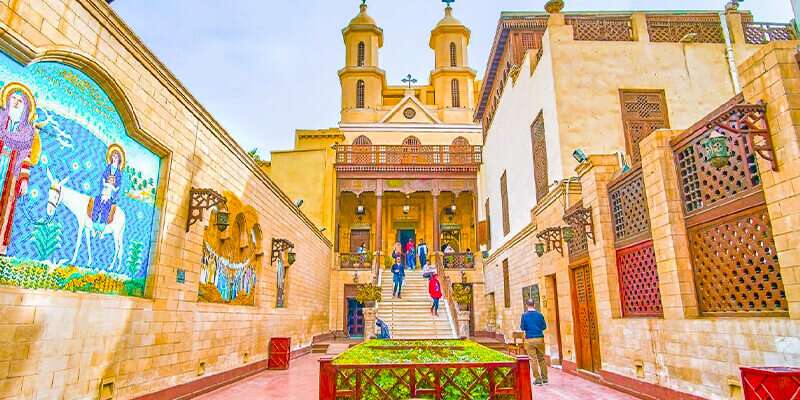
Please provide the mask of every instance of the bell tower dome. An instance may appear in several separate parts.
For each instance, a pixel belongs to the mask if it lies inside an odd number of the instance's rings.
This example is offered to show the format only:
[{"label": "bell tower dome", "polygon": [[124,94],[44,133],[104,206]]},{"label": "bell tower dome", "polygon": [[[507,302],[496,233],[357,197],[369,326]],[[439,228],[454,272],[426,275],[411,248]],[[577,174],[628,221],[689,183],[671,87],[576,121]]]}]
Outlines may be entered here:
[{"label": "bell tower dome", "polygon": [[429,47],[435,51],[435,68],[431,73],[431,80],[435,93],[435,104],[440,110],[441,119],[445,122],[469,122],[474,109],[475,98],[474,91],[476,72],[468,66],[467,52],[471,33],[469,29],[453,16],[453,8],[448,5],[445,9],[445,15],[437,24],[431,32]]},{"label": "bell tower dome", "polygon": [[344,68],[339,71],[342,94],[341,121],[345,123],[372,122],[378,121],[378,108],[383,105],[382,93],[386,84],[384,71],[379,68],[379,50],[383,45],[383,31],[377,25],[374,19],[367,14],[367,6],[365,0],[360,6],[360,11],[342,31],[346,51]]}]

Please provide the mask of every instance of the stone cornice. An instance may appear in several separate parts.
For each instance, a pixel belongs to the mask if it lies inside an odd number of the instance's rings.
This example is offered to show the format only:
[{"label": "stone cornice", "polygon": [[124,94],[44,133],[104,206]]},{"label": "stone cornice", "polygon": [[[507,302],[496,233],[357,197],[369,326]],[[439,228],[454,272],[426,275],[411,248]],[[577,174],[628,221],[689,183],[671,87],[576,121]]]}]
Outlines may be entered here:
[{"label": "stone cornice", "polygon": [[332,247],[331,241],[326,238],[319,229],[269,177],[261,170],[247,153],[213,117],[175,76],[147,47],[141,40],[113,10],[104,1],[96,0],[75,0],[94,18],[149,72],[174,96],[229,150],[240,160],[244,166],[268,188],[299,218],[328,246]]}]

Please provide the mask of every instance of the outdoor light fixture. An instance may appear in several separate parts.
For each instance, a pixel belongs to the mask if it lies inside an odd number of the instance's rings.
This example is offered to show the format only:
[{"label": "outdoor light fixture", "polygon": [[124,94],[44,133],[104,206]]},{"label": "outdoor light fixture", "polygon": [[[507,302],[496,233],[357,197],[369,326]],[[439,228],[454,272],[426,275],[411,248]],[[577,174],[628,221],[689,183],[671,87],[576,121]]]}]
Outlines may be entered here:
[{"label": "outdoor light fixture", "polygon": [[455,203],[454,203],[449,207],[451,214],[455,214],[457,209],[457,207]]},{"label": "outdoor light fixture", "polygon": [[230,213],[225,209],[221,210],[218,210],[216,216],[216,226],[220,232],[224,231],[229,225],[229,221]]},{"label": "outdoor light fixture", "polygon": [[731,155],[729,149],[727,136],[717,130],[711,130],[707,138],[700,142],[705,152],[705,161],[717,168],[720,168],[727,165]]},{"label": "outdoor light fixture", "polygon": [[562,236],[565,241],[570,242],[574,238],[575,234],[575,230],[573,227],[569,226],[565,226],[561,228],[562,230]]},{"label": "outdoor light fixture", "polygon": [[578,148],[572,154],[573,158],[580,164],[589,160],[585,153],[582,149]]},{"label": "outdoor light fixture", "polygon": [[404,204],[406,205],[403,205],[402,210],[403,214],[409,214],[410,210],[410,206],[408,204]]},{"label": "outdoor light fixture", "polygon": [[289,265],[293,264],[296,256],[293,250],[295,245],[287,239],[273,238],[271,242],[271,264],[281,258],[281,252],[288,251],[287,257],[288,255],[287,261]]},{"label": "outdoor light fixture", "polygon": [[295,263],[296,259],[296,253],[292,250],[290,250],[287,255],[287,261],[289,266],[293,265]]},{"label": "outdoor light fixture", "polygon": [[[559,227],[551,227],[543,230],[535,236],[539,239],[543,241],[547,244],[547,251],[554,249],[560,254],[563,255],[562,229]],[[544,253],[544,246],[542,249],[542,253]],[[537,255],[538,253],[538,246],[537,248]]]},{"label": "outdoor light fixture", "polygon": [[222,195],[212,189],[202,188],[196,188],[192,187],[190,190],[190,195],[186,231],[188,232],[191,225],[203,219],[204,210],[215,208],[217,213],[216,223],[217,227],[220,231],[224,231],[229,224],[229,213],[227,209],[227,199]]},{"label": "outdoor light fixture", "polygon": [[365,206],[360,204],[356,206],[356,214],[361,216],[365,214]]},{"label": "outdoor light fixture", "polygon": [[544,243],[540,242],[536,242],[538,243],[535,243],[535,251],[538,257],[542,257],[545,252],[545,248]]},{"label": "outdoor light fixture", "polygon": [[299,208],[304,204],[304,200],[302,199],[298,199],[295,203],[296,207]]}]

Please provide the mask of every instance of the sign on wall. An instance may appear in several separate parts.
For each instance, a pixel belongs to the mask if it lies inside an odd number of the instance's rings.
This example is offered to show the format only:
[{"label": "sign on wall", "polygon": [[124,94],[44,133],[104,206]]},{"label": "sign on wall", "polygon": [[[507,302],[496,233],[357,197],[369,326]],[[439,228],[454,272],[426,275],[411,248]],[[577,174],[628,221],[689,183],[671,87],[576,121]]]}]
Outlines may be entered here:
[{"label": "sign on wall", "polygon": [[143,296],[156,227],[156,200],[161,158],[128,136],[121,118],[110,98],[90,77],[75,68],[56,62],[41,62],[24,67],[0,52],[0,190],[0,284],[36,289],[55,289],[135,296]]}]

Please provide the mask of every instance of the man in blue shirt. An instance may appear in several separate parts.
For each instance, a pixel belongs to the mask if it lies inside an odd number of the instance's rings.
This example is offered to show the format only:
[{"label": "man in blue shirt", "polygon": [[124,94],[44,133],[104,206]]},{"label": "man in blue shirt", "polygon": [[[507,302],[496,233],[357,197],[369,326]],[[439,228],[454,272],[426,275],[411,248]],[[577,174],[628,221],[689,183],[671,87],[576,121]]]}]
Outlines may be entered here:
[{"label": "man in blue shirt", "polygon": [[526,301],[527,311],[522,315],[520,329],[525,332],[525,346],[526,352],[530,358],[530,364],[535,381],[534,385],[540,385],[548,382],[547,367],[545,360],[545,353],[544,330],[547,328],[545,319],[542,313],[536,310],[536,306],[535,301],[531,298]]}]

